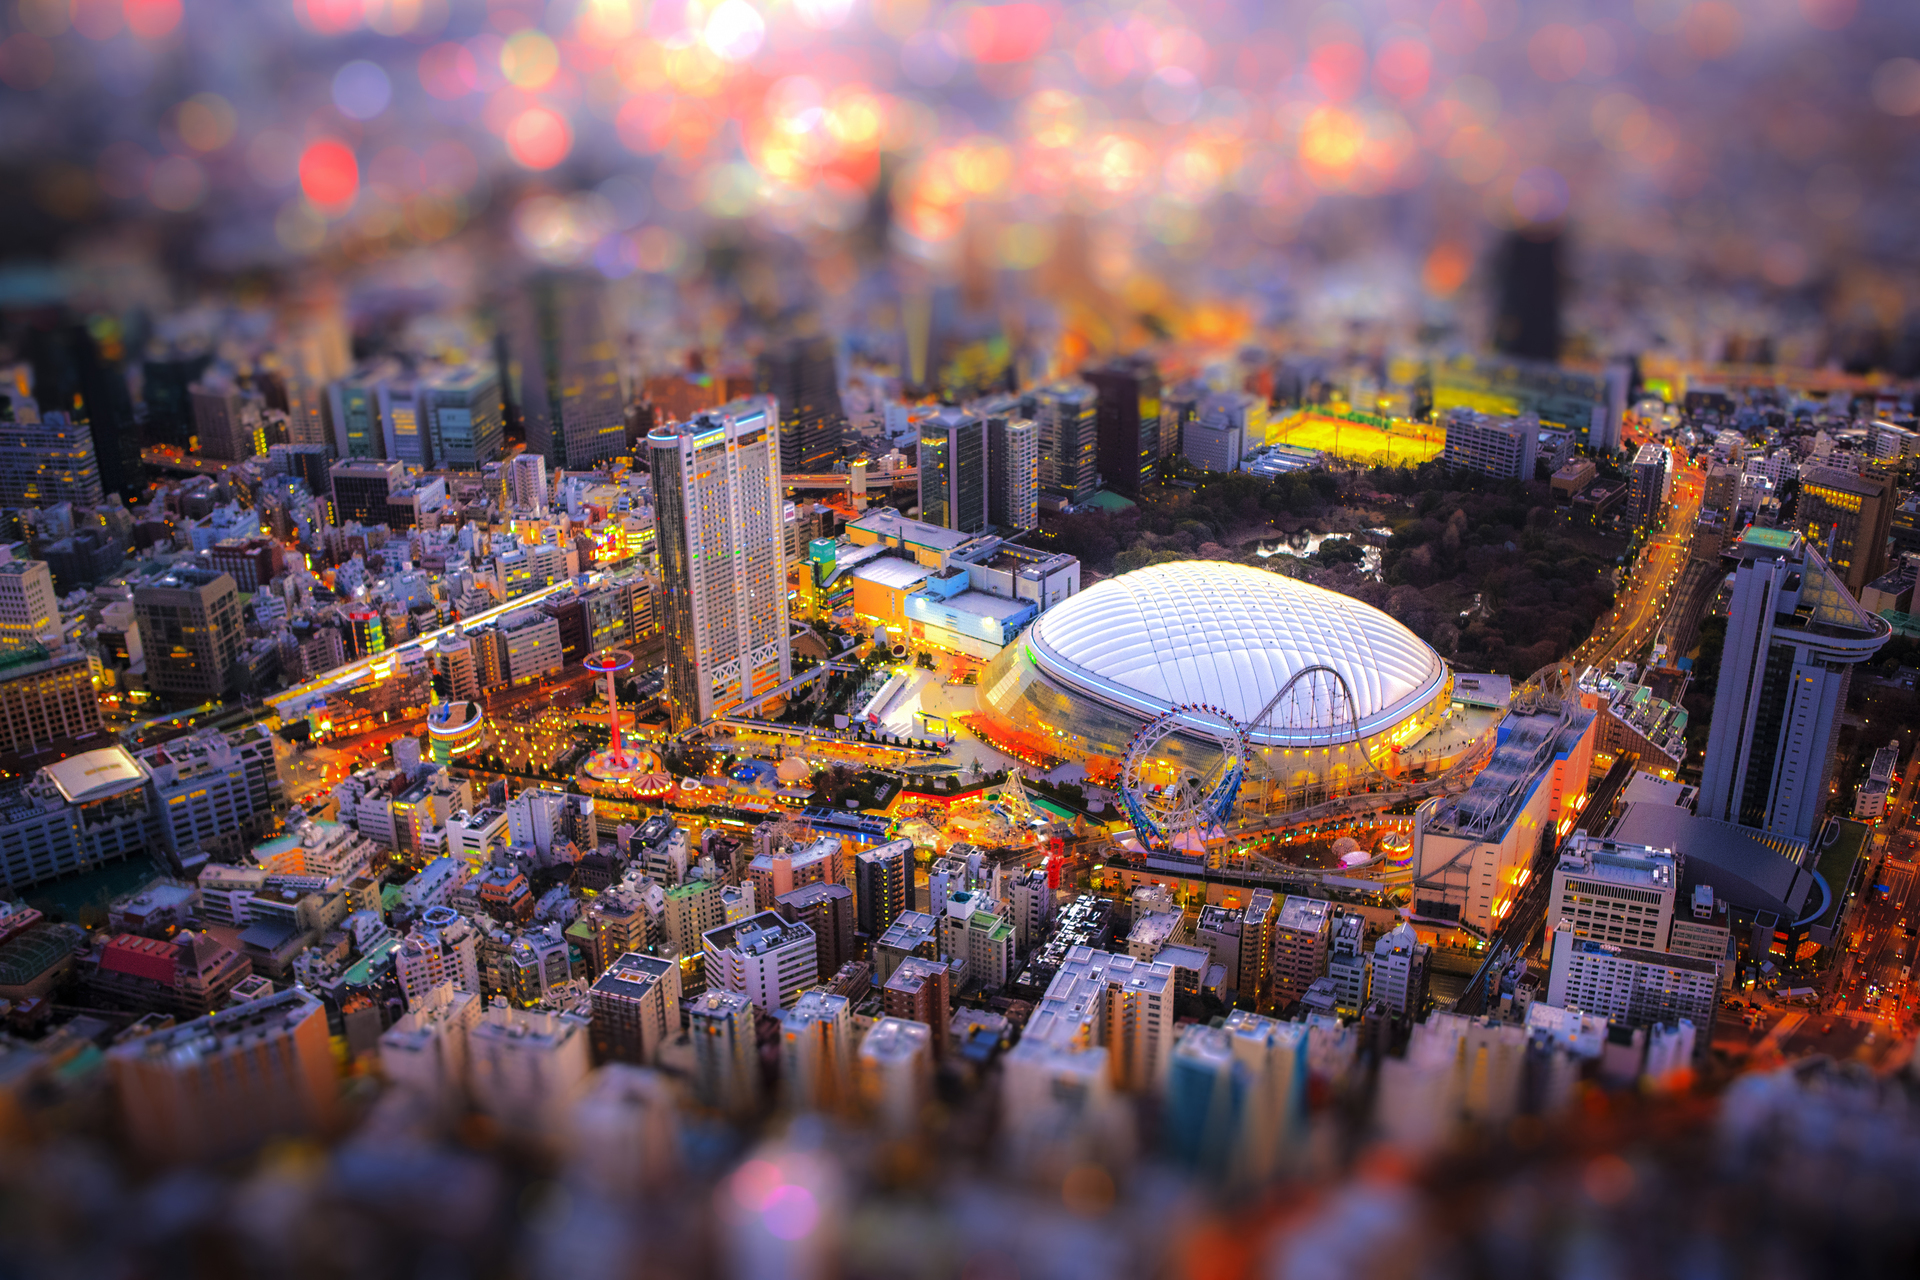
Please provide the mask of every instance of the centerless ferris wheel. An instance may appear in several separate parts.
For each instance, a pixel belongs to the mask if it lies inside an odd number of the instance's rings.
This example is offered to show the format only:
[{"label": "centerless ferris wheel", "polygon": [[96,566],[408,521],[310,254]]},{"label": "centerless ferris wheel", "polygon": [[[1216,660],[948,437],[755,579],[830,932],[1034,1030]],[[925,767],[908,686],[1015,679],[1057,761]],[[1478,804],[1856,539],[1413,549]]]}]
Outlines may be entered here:
[{"label": "centerless ferris wheel", "polygon": [[[1209,704],[1188,703],[1175,706],[1139,730],[1127,745],[1120,772],[1120,797],[1143,844],[1163,848],[1175,848],[1200,841],[1219,831],[1232,810],[1254,752],[1244,727],[1227,711]],[[1202,747],[1197,753],[1190,748],[1169,754],[1169,740],[1177,736]]]}]

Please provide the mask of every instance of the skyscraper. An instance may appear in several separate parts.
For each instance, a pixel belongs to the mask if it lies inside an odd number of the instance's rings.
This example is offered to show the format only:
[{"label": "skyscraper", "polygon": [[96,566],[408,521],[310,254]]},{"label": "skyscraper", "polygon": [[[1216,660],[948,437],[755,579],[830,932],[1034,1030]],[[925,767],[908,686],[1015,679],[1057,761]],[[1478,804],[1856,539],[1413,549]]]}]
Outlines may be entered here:
[{"label": "skyscraper", "polygon": [[261,419],[262,403],[258,396],[241,390],[230,378],[210,379],[192,385],[189,392],[199,453],[206,457],[228,461],[242,461],[257,454],[255,433]]},{"label": "skyscraper", "polygon": [[1149,357],[1134,356],[1117,359],[1103,366],[1084,370],[1081,375],[1097,392],[1096,416],[1097,464],[1104,483],[1110,490],[1137,498],[1142,488],[1151,483],[1159,458],[1161,385],[1158,371]]},{"label": "skyscraper", "polygon": [[45,508],[67,501],[77,506],[98,506],[103,498],[103,489],[90,428],[85,422],[74,422],[63,412],[40,413],[32,400],[15,400],[9,405],[0,405],[0,508]]},{"label": "skyscraper", "polygon": [[1096,393],[1088,384],[1068,380],[1041,387],[1025,398],[1039,432],[1038,465],[1041,502],[1056,511],[1086,502],[1098,488]]},{"label": "skyscraper", "polygon": [[517,510],[544,511],[548,504],[548,485],[545,455],[527,450],[508,460],[506,475],[506,490],[507,504]]},{"label": "skyscraper", "polygon": [[509,313],[507,332],[508,374],[524,422],[528,450],[543,454],[554,469],[586,469],[625,452],[625,415],[617,353],[601,284],[590,278],[547,276],[534,281],[519,292]]},{"label": "skyscraper", "polygon": [[385,443],[380,414],[380,401],[384,383],[403,374],[398,362],[389,359],[368,364],[333,382],[327,389],[327,415],[336,455],[341,459],[380,458],[385,456]]},{"label": "skyscraper", "polygon": [[1017,533],[1038,527],[1038,427],[1022,410],[1020,402],[1012,396],[999,396],[969,406],[970,411],[985,421],[987,434],[988,520],[1002,533]]},{"label": "skyscraper", "polygon": [[184,450],[192,430],[192,410],[189,389],[200,378],[212,361],[210,352],[187,355],[169,353],[145,360],[142,366],[142,399],[146,412],[144,426],[147,443],[176,445]]},{"label": "skyscraper", "polygon": [[781,474],[805,474],[829,471],[840,453],[844,423],[833,343],[824,336],[790,339],[765,350],[756,360],[755,385],[757,393],[774,397],[779,417],[779,459]]},{"label": "skyscraper", "polygon": [[1866,585],[1885,572],[1892,513],[1899,499],[1891,474],[1862,473],[1831,466],[1809,466],[1801,473],[1796,525],[1840,574],[1847,591],[1857,599]]},{"label": "skyscraper", "polygon": [[1838,724],[1854,665],[1871,660],[1891,634],[1888,622],[1858,606],[1833,568],[1795,532],[1751,527],[1732,551],[1738,563],[1704,763],[1697,813],[1801,842],[1812,839],[1825,808]]},{"label": "skyscraper", "polygon": [[921,521],[962,532],[977,533],[986,530],[989,521],[987,440],[985,423],[972,414],[948,405],[919,422],[918,468]]},{"label": "skyscraper", "polygon": [[400,376],[385,381],[377,388],[377,401],[384,457],[402,462],[411,467],[420,468],[436,465],[425,430],[420,380],[412,376]]},{"label": "skyscraper", "polygon": [[685,729],[784,683],[791,674],[782,509],[773,407],[764,397],[735,402],[685,422],[659,426],[649,435],[668,642],[668,690],[674,728]]},{"label": "skyscraper", "polygon": [[476,470],[499,455],[503,441],[504,422],[499,378],[493,369],[477,363],[437,371],[421,379],[418,397],[426,434],[427,452],[436,467]]},{"label": "skyscraper", "polygon": [[752,1001],[742,992],[711,990],[688,1003],[689,1029],[695,1058],[694,1090],[697,1100],[705,1106],[735,1116],[749,1111],[757,1104],[760,1093],[759,1063],[755,1031],[756,1010]]},{"label": "skyscraper", "polygon": [[225,573],[182,564],[135,587],[134,603],[147,661],[149,687],[178,705],[190,705],[221,698],[232,690],[242,631],[237,588],[233,578]]}]

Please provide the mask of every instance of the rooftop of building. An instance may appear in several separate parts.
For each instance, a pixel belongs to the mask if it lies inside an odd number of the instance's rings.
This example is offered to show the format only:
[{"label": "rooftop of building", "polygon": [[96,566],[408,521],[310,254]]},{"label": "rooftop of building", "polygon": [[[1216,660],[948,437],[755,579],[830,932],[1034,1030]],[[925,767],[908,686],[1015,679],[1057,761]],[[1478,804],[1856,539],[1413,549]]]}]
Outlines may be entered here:
[{"label": "rooftop of building", "polygon": [[1614,885],[1639,888],[1658,893],[1672,892],[1677,886],[1677,863],[1672,849],[1627,843],[1593,837],[1584,832],[1575,832],[1562,848],[1557,869],[1562,873]]},{"label": "rooftop of building", "polygon": [[1718,975],[1719,965],[1712,961],[1656,950],[1624,946],[1595,939],[1566,936],[1555,939],[1554,946],[1569,945],[1574,955],[1603,955],[1622,960],[1683,970],[1706,976]]},{"label": "rooftop of building", "polygon": [[878,556],[852,569],[852,575],[856,580],[894,589],[907,589],[917,585],[933,575],[934,570],[917,562],[895,556]]},{"label": "rooftop of building", "polygon": [[130,791],[144,784],[150,776],[148,770],[123,747],[113,746],[74,755],[44,767],[43,772],[55,785],[64,799],[70,804],[85,803]]},{"label": "rooftop of building", "polygon": [[825,901],[852,897],[852,890],[844,885],[826,882],[817,882],[801,886],[787,893],[777,895],[775,901],[780,904],[795,909],[805,909]]},{"label": "rooftop of building", "polygon": [[264,998],[251,1001],[115,1046],[108,1055],[134,1060],[163,1061],[170,1066],[185,1067],[199,1059],[239,1047],[257,1038],[264,1039],[290,1030],[321,1010],[320,1001],[300,988],[292,988]]},{"label": "rooftop of building", "polygon": [[815,934],[806,925],[787,921],[773,910],[766,910],[736,922],[722,925],[703,934],[703,944],[717,951],[734,949],[746,954],[758,955],[779,947],[799,943],[813,945]]},{"label": "rooftop of building", "polygon": [[929,944],[937,939],[938,920],[933,914],[917,911],[902,911],[874,943],[875,950],[884,947],[900,951],[912,951]]},{"label": "rooftop of building", "polygon": [[950,552],[976,539],[979,535],[951,529],[914,519],[890,508],[874,508],[846,526],[849,530],[932,550]]},{"label": "rooftop of building", "polygon": [[1289,895],[1285,900],[1274,922],[1277,928],[1284,928],[1300,932],[1317,932],[1326,925],[1333,906],[1328,900]]},{"label": "rooftop of building", "polygon": [[884,1016],[876,1021],[861,1042],[859,1056],[864,1059],[883,1061],[905,1061],[931,1052],[932,1030],[927,1024],[892,1016]]},{"label": "rooftop of building", "polygon": [[591,986],[590,990],[598,994],[637,998],[649,991],[676,965],[672,960],[636,952],[628,952],[616,958],[608,968]]}]

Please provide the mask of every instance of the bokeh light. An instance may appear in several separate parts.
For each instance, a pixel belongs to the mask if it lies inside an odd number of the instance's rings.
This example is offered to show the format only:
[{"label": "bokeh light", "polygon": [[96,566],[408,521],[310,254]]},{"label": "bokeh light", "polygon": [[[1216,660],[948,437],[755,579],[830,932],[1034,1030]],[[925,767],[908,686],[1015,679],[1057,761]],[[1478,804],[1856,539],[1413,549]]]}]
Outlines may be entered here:
[{"label": "bokeh light", "polygon": [[298,168],[299,181],[303,192],[313,204],[324,210],[336,209],[352,203],[359,189],[359,168],[354,152],[344,143],[335,139],[321,139],[308,145],[302,153]]}]

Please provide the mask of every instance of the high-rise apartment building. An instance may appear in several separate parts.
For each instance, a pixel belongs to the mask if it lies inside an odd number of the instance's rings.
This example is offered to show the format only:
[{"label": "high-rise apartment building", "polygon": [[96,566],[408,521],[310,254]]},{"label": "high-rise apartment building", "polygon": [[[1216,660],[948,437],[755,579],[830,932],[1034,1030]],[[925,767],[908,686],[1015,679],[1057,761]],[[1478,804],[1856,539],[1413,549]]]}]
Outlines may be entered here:
[{"label": "high-rise apartment building", "polygon": [[649,436],[668,643],[668,697],[674,729],[683,730],[769,691],[791,676],[781,495],[772,404],[764,399],[737,402],[689,421],[657,427]]},{"label": "high-rise apartment building", "polygon": [[899,1136],[917,1129],[922,1112],[932,1098],[935,1056],[934,1029],[923,1023],[889,1014],[877,1020],[862,1040],[858,1053],[860,1092],[883,1131]]},{"label": "high-rise apartment building", "polygon": [[440,905],[427,907],[394,954],[397,978],[410,1006],[444,984],[478,995],[482,990],[478,958],[479,931],[450,906]]},{"label": "high-rise apartment building", "polygon": [[1563,919],[1571,922],[1574,936],[1647,949],[1662,949],[1669,935],[1678,883],[1678,866],[1672,850],[1604,840],[1576,831],[1563,844],[1554,871],[1547,921],[1551,927]]},{"label": "high-rise apartment building", "polygon": [[1090,500],[1098,487],[1097,436],[1097,392],[1084,382],[1062,381],[1037,389],[1021,400],[1038,428],[1038,478],[1041,504],[1058,511]]},{"label": "high-rise apartment building", "polygon": [[50,568],[43,561],[11,558],[0,563],[0,655],[36,648],[53,648],[61,642],[61,617]]},{"label": "high-rise apartment building", "polygon": [[1038,528],[1039,470],[1039,431],[1036,423],[1023,410],[1019,400],[1011,396],[999,396],[969,406],[969,410],[986,423],[987,441],[988,520],[995,528],[1007,535]]},{"label": "high-rise apartment building", "polygon": [[548,508],[549,492],[546,457],[540,453],[526,451],[515,455],[508,461],[505,474],[505,504],[513,509],[540,512]]},{"label": "high-rise apartment building", "polygon": [[1461,407],[1447,412],[1445,423],[1445,444],[1441,459],[1446,466],[1501,478],[1531,480],[1534,476],[1538,445],[1539,424],[1532,416],[1496,417]]},{"label": "high-rise apartment building", "polygon": [[761,1086],[755,1024],[758,1010],[745,994],[728,990],[710,990],[688,1003],[689,1031],[695,1059],[694,1095],[702,1105],[735,1117],[749,1112],[758,1104]]},{"label": "high-rise apartment building", "polygon": [[921,418],[918,425],[918,477],[921,521],[964,533],[985,532],[989,522],[989,473],[986,423],[971,413],[949,406]]},{"label": "high-rise apartment building", "polygon": [[1831,778],[1837,727],[1854,666],[1872,659],[1892,633],[1887,620],[1863,610],[1848,593],[1837,572],[1796,533],[1751,527],[1733,550],[1738,561],[1696,812],[1800,842],[1812,839],[1824,811]]},{"label": "high-rise apartment building", "polygon": [[851,1003],[847,997],[817,989],[804,993],[792,1008],[781,1014],[781,1075],[787,1105],[796,1110],[831,1111],[850,1101],[853,1077],[853,1044]]},{"label": "high-rise apartment building", "polygon": [[574,1016],[495,1005],[485,1010],[468,1034],[470,1083],[475,1106],[498,1121],[529,1132],[542,1132],[557,1123],[571,1092],[585,1080],[591,1068],[588,1026]]},{"label": "high-rise apartment building", "polygon": [[845,421],[838,389],[838,376],[833,343],[823,336],[785,340],[760,354],[755,365],[755,392],[772,397],[778,405],[779,465],[781,474],[810,474],[831,471],[839,455]]},{"label": "high-rise apartment building", "polygon": [[1393,1014],[1416,1020],[1421,1016],[1427,995],[1430,969],[1431,947],[1420,940],[1410,923],[1404,921],[1376,942],[1373,953],[1369,960],[1368,1002],[1382,1004]]},{"label": "high-rise apartment building", "polygon": [[802,991],[821,979],[817,969],[817,950],[812,932],[806,926],[784,920],[775,912],[769,910],[708,931],[702,938],[705,977],[709,990],[720,989],[743,993],[764,1013],[775,1014],[781,1009],[792,1005]]},{"label": "high-rise apartment building", "polygon": [[104,494],[91,428],[85,421],[75,421],[63,412],[38,413],[30,401],[15,401],[10,411],[0,405],[0,508],[46,508],[65,502],[88,507],[100,505]]},{"label": "high-rise apartment building", "polygon": [[1857,599],[1868,584],[1880,576],[1887,568],[1887,550],[1893,512],[1900,499],[1892,475],[1878,472],[1861,473],[1832,466],[1809,466],[1801,472],[1795,524],[1840,576],[1848,592]]},{"label": "high-rise apartment building", "polygon": [[508,377],[526,429],[527,450],[544,455],[553,468],[582,470],[626,453],[625,412],[618,358],[602,285],[593,278],[546,276],[521,289],[508,313]]},{"label": "high-rise apartment building", "polygon": [[1331,918],[1331,904],[1325,900],[1288,895],[1275,917],[1270,997],[1275,1005],[1282,1006],[1300,998],[1311,984],[1325,972]]},{"label": "high-rise apartment building", "polygon": [[678,1036],[680,1025],[680,968],[675,961],[660,957],[630,952],[619,957],[590,985],[591,1035],[596,1058],[600,1061],[621,1061],[643,1065],[653,1061],[663,1043]]},{"label": "high-rise apartment building", "polygon": [[802,886],[775,898],[775,908],[782,918],[806,926],[815,935],[817,951],[817,972],[823,976],[833,974],[856,954],[853,891],[844,885],[820,882]]},{"label": "high-rise apartment building", "polygon": [[1235,988],[1240,1004],[1257,1010],[1268,998],[1271,990],[1271,973],[1274,929],[1279,907],[1272,890],[1261,888],[1252,892],[1243,911],[1239,936],[1238,982]]},{"label": "high-rise apartment building", "polygon": [[107,1057],[127,1133],[138,1150],[156,1159],[207,1159],[242,1154],[272,1137],[317,1135],[325,1130],[334,1115],[337,1087],[325,1011],[319,1000],[297,987],[113,1046]]},{"label": "high-rise apartment building", "polygon": [[944,1057],[949,1043],[951,1015],[951,971],[944,961],[909,956],[901,960],[881,989],[882,1008],[888,1016],[924,1023],[933,1029],[935,1055]]},{"label": "high-rise apartment building", "polygon": [[230,574],[182,564],[135,586],[134,605],[147,660],[149,688],[179,706],[221,699],[232,691],[243,630],[237,588]]},{"label": "high-rise apartment building", "polygon": [[854,895],[857,932],[871,939],[879,937],[903,911],[916,909],[913,844],[902,838],[856,854],[854,873]]},{"label": "high-rise apartment building", "polygon": [[1673,475],[1670,456],[1665,445],[1654,441],[1641,445],[1635,456],[1630,473],[1629,506],[1632,519],[1636,526],[1651,529],[1658,528],[1663,522],[1663,514],[1670,494]]},{"label": "high-rise apartment building", "polygon": [[1142,355],[1118,359],[1099,367],[1083,370],[1080,376],[1096,390],[1096,461],[1104,485],[1116,492],[1135,498],[1152,482],[1159,458],[1161,395],[1161,380],[1152,360]]}]

